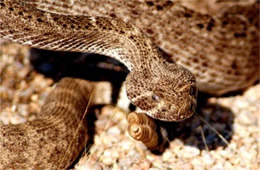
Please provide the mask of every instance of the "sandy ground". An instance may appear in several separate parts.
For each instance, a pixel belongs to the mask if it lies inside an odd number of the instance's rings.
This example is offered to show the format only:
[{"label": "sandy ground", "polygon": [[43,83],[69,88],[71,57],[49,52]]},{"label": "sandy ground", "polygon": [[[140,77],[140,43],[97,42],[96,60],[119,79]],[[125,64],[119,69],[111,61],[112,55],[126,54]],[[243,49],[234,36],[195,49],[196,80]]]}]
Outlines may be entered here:
[{"label": "sandy ground", "polygon": [[[260,84],[256,84],[240,94],[232,95],[228,97],[214,98],[210,98],[207,104],[199,109],[197,114],[188,120],[178,123],[167,124],[168,129],[170,129],[169,140],[169,147],[161,154],[154,154],[147,150],[143,144],[134,140],[128,135],[127,130],[126,113],[112,106],[106,106],[97,112],[97,119],[95,122],[95,127],[94,143],[89,151],[84,153],[81,158],[75,166],[75,169],[162,169],[213,169],[217,170],[224,169],[250,169],[255,170],[260,168],[260,158],[259,154],[260,140]],[[32,69],[29,59],[28,48],[0,40],[0,47],[0,125],[9,123],[14,124],[32,120],[36,117],[48,94],[51,90],[54,83],[52,79],[46,77]],[[214,130],[218,131],[226,140],[221,139]],[[206,123],[200,119],[206,120]]]}]

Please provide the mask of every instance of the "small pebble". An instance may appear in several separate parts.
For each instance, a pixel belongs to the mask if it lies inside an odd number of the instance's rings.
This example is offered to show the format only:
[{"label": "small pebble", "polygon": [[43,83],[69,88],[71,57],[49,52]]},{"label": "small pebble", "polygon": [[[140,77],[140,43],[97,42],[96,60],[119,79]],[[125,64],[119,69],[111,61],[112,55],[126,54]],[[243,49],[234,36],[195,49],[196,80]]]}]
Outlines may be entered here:
[{"label": "small pebble", "polygon": [[198,156],[200,154],[200,150],[194,147],[188,146],[187,146],[182,150],[183,154],[182,156],[185,158],[192,158]]},{"label": "small pebble", "polygon": [[119,136],[121,132],[119,128],[115,126],[114,127],[110,127],[107,132],[108,134],[116,137],[118,134]]}]

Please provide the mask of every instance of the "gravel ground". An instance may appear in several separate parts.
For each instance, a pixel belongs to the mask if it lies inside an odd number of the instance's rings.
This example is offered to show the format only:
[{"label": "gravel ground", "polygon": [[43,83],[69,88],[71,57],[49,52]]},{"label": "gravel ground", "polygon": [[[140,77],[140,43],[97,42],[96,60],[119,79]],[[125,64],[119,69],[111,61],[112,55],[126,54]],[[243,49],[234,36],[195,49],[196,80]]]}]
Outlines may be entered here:
[{"label": "gravel ground", "polygon": [[[128,134],[126,130],[127,124],[125,117],[126,113],[115,107],[111,106],[104,106],[97,114],[97,119],[95,122],[95,130],[94,143],[90,150],[83,153],[83,155],[75,166],[75,169],[153,169],[213,169],[217,170],[226,169],[250,169],[255,170],[260,168],[259,143],[260,138],[259,134],[260,114],[260,84],[256,84],[240,94],[232,95],[228,97],[216,98],[210,98],[207,104],[200,108],[195,116],[185,121],[178,123],[160,123],[169,130],[169,147],[161,154],[154,154],[147,150],[143,144],[132,139]],[[52,79],[47,78],[33,70],[30,66],[28,48],[15,44],[0,40],[0,78],[1,82],[0,87],[0,124],[10,124],[22,123],[29,120],[33,120],[36,116],[44,102],[54,83]],[[217,135],[214,129],[218,131],[220,135]],[[219,137],[221,135],[226,139],[224,140]]]}]

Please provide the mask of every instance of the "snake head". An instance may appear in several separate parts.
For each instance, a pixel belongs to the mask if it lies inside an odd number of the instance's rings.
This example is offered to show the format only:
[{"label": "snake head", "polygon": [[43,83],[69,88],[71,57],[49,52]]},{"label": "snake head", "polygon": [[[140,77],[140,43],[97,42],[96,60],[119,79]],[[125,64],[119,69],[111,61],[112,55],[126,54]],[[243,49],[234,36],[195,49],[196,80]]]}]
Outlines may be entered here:
[{"label": "snake head", "polygon": [[127,95],[131,102],[138,107],[147,114],[153,118],[165,121],[180,121],[185,119],[191,116],[195,111],[197,103],[197,90],[195,77],[186,69],[182,67],[172,63],[164,63],[165,67],[160,67],[160,69],[147,70],[137,71],[134,70],[130,72],[126,79],[126,87]]}]

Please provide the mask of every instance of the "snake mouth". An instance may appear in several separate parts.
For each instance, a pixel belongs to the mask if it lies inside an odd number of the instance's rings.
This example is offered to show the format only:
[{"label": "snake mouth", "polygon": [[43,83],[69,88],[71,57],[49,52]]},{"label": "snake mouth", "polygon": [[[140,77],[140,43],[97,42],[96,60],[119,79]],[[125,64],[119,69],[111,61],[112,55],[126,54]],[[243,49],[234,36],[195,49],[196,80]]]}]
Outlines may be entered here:
[{"label": "snake mouth", "polygon": [[154,118],[157,119],[164,121],[174,122],[178,122],[186,119],[190,117],[194,114],[196,106],[196,103],[192,102],[189,103],[181,107],[177,105],[172,104],[168,104],[163,101],[160,101],[160,103],[158,103],[158,107],[154,109],[151,113],[147,113],[150,115]]}]

